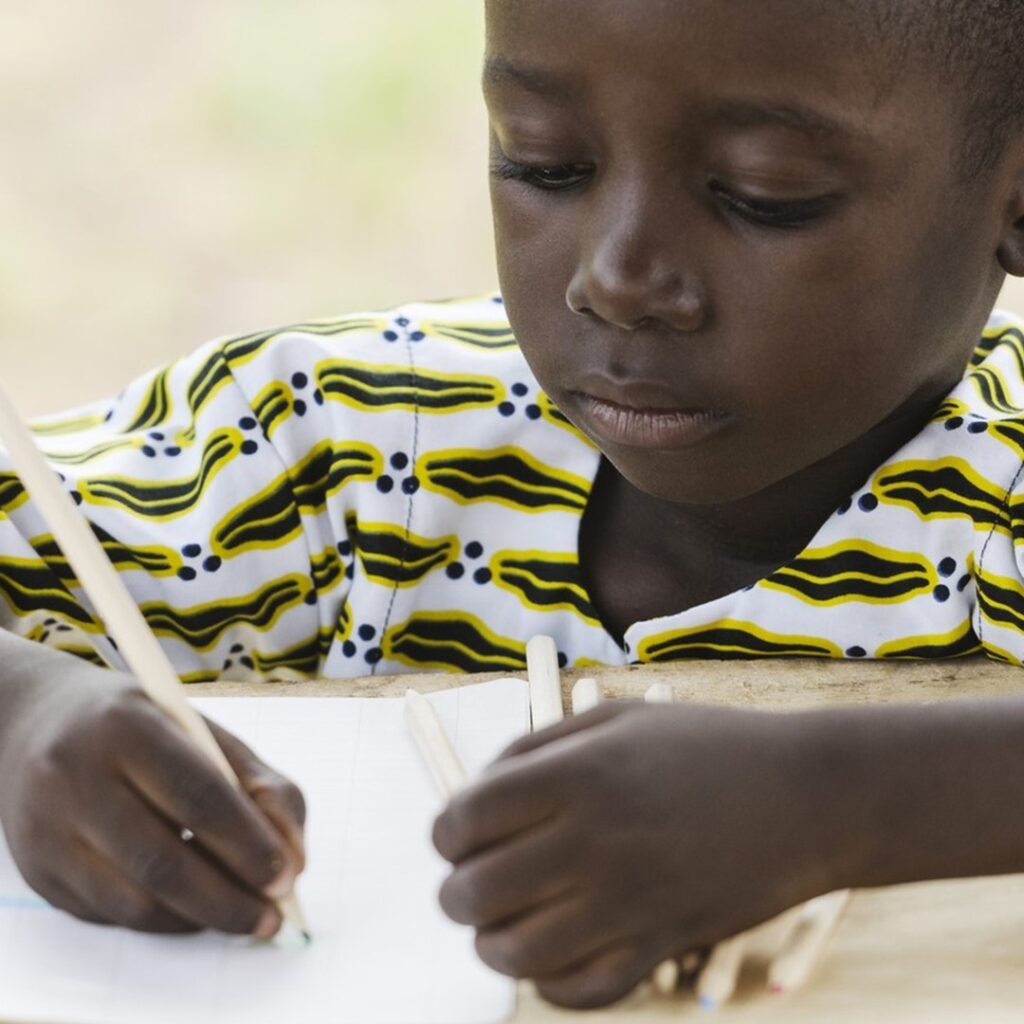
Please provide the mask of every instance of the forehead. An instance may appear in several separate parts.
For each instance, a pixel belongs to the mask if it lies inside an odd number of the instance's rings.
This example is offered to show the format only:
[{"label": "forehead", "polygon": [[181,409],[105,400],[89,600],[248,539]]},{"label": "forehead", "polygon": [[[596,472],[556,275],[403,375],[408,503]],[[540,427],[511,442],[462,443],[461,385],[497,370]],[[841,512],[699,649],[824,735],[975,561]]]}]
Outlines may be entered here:
[{"label": "forehead", "polygon": [[652,112],[675,96],[746,100],[755,95],[791,102],[813,99],[819,106],[869,118],[883,100],[891,98],[895,53],[883,45],[863,7],[839,0],[537,0],[487,0],[489,71],[485,86],[532,85],[522,75],[516,83],[499,72],[508,67],[549,71],[546,86],[560,85],[565,98],[638,106]]}]

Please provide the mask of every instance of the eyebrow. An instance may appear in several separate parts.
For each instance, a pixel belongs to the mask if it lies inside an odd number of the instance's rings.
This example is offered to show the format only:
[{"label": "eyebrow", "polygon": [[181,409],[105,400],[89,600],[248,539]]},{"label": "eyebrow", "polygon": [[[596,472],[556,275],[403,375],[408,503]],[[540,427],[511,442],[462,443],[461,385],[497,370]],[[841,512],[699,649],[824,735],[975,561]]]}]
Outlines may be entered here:
[{"label": "eyebrow", "polygon": [[517,64],[507,58],[496,55],[488,55],[484,62],[482,79],[485,86],[495,86],[514,85],[538,95],[550,98],[568,98],[577,97],[583,91],[576,77]]},{"label": "eyebrow", "polygon": [[851,122],[836,118],[814,109],[797,105],[775,104],[763,104],[748,102],[728,102],[708,106],[704,110],[716,119],[741,127],[752,127],[768,124],[780,124],[812,137],[861,136],[865,134],[863,129]]},{"label": "eyebrow", "polygon": [[[831,116],[821,111],[797,104],[765,104],[749,101],[730,101],[720,103],[701,105],[702,112],[714,119],[740,127],[751,127],[776,124],[796,130],[810,137],[821,138],[844,136],[856,137],[866,135],[865,131],[854,123]],[[585,90],[577,77],[519,64],[499,55],[488,55],[484,62],[482,79],[485,86],[513,85],[540,96],[556,99],[577,99]]]}]

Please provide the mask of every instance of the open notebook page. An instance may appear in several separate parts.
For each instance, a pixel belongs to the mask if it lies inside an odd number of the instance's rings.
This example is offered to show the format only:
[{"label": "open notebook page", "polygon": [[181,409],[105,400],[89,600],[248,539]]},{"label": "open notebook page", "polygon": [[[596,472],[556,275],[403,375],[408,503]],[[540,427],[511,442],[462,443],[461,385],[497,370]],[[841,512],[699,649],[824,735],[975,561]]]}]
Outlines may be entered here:
[{"label": "open notebook page", "polygon": [[[297,781],[308,800],[307,869],[297,890],[316,937],[306,948],[292,936],[267,945],[211,934],[186,937],[157,937],[83,923],[45,905],[20,878],[5,845],[0,840],[0,1021],[57,1024],[214,1024],[283,1024],[478,1024],[506,1019],[514,1010],[514,984],[484,967],[474,955],[472,931],[450,923],[437,906],[437,892],[448,868],[430,845],[429,831],[441,802],[403,721],[401,698],[263,698],[196,699],[196,707],[247,741],[269,763]],[[507,743],[528,730],[528,691],[522,680],[501,680],[429,695],[470,775],[484,767]]]}]

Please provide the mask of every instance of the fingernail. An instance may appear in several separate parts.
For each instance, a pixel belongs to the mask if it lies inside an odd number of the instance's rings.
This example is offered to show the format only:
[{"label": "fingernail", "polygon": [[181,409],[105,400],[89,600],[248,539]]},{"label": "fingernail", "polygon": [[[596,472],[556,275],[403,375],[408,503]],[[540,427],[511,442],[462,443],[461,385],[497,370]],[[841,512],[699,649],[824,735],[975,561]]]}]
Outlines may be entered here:
[{"label": "fingernail", "polygon": [[296,877],[295,873],[291,865],[286,864],[276,878],[266,887],[264,891],[266,895],[273,899],[280,899],[288,895],[293,890]]},{"label": "fingernail", "polygon": [[268,939],[274,936],[281,927],[282,920],[278,912],[273,907],[268,907],[264,912],[259,921],[253,933],[254,936],[261,939]]}]

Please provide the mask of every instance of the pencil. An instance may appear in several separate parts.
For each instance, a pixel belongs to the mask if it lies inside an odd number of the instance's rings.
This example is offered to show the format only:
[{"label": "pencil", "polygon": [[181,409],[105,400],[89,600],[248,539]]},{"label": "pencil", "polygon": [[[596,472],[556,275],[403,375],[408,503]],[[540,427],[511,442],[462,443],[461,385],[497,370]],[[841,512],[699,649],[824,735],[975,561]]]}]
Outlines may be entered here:
[{"label": "pencil", "polygon": [[654,683],[648,689],[645,694],[645,702],[650,703],[667,704],[671,704],[675,702],[675,691],[672,685],[668,683]]},{"label": "pencil", "polygon": [[[651,978],[651,984],[655,991],[662,995],[670,995],[676,992],[678,988],[680,973],[679,963],[674,957],[665,960],[656,967]],[[675,692],[672,686],[666,683],[655,683],[649,687],[645,694],[645,702],[662,704],[675,702]]]},{"label": "pencil", "polygon": [[526,652],[531,709],[532,731],[538,731],[564,718],[557,650],[554,640],[547,636],[535,636],[526,644]]},{"label": "pencil", "polygon": [[[184,687],[163,650],[87,522],[60,484],[4,390],[0,387],[0,434],[22,483],[42,515],[67,560],[141,688],[154,703],[179,724],[229,781],[242,793],[241,784],[206,723],[185,697]],[[308,942],[311,934],[294,893],[276,903],[283,919],[294,925]]]},{"label": "pencil", "polygon": [[601,701],[603,696],[600,684],[595,678],[580,678],[574,685],[571,693],[572,709],[574,715],[578,715],[597,706]]},{"label": "pencil", "polygon": [[404,715],[409,730],[433,778],[438,791],[449,800],[465,783],[466,773],[433,706],[423,695],[412,689],[407,689],[405,696]]},{"label": "pencil", "polygon": [[697,980],[696,995],[701,1005],[708,1009],[714,1009],[729,1001],[735,990],[747,945],[747,932],[716,944]]},{"label": "pencil", "polygon": [[785,947],[771,962],[768,973],[768,984],[771,991],[780,993],[796,990],[805,983],[829,938],[834,931],[849,901],[851,894],[849,890],[840,890],[811,900],[803,906],[798,924]]}]

